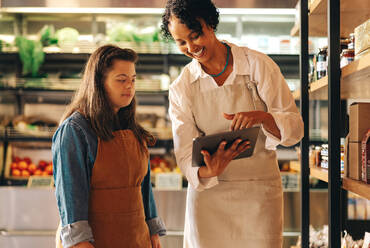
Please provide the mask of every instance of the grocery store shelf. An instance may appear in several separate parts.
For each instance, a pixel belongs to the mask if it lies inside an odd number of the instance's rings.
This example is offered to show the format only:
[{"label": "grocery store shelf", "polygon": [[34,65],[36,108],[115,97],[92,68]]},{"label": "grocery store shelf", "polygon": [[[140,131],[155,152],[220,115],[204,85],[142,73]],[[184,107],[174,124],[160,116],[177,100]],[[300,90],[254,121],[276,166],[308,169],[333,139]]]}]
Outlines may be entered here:
[{"label": "grocery store shelf", "polygon": [[300,99],[300,95],[301,95],[300,89],[298,90],[296,90],[292,92],[293,97],[295,100],[299,100]]},{"label": "grocery store shelf", "polygon": [[328,77],[326,76],[316,81],[311,83],[309,87],[310,87],[309,91],[310,95],[309,94],[310,99],[321,100],[327,100],[328,98]]},{"label": "grocery store shelf", "polygon": [[[370,185],[360,181],[351,179],[343,176],[342,181],[342,187],[346,190],[350,191],[363,197],[370,200]],[[328,170],[320,168],[310,168],[310,176],[314,177],[323,181],[328,182]],[[291,161],[290,164],[290,168],[295,171],[300,171],[300,165],[298,161]]]},{"label": "grocery store shelf", "polygon": [[298,36],[299,34],[300,27],[299,23],[295,23],[293,27],[290,32],[290,35],[293,36]]},{"label": "grocery store shelf", "polygon": [[363,182],[344,177],[343,180],[343,188],[354,193],[359,195],[369,200],[370,200],[370,184],[366,184]]},{"label": "grocery store shelf", "polygon": [[[350,33],[353,33],[353,29],[370,18],[370,1],[358,0],[341,0],[340,3],[341,10],[340,31],[340,37],[348,37]],[[309,7],[309,36],[320,36],[322,37],[327,36],[327,0],[315,0]],[[297,23],[291,30],[291,36],[299,36],[299,27]]]},{"label": "grocery store shelf", "polygon": [[311,176],[323,181],[328,182],[328,171],[327,169],[317,168],[310,168],[310,176]]},{"label": "grocery store shelf", "polygon": [[370,52],[359,59],[342,68],[341,85],[341,99],[364,99],[369,98],[370,94]]},{"label": "grocery store shelf", "polygon": [[298,232],[283,232],[283,236],[286,237],[297,237],[302,233]]},{"label": "grocery store shelf", "polygon": [[277,158],[280,161],[286,161],[297,160],[298,158],[298,156],[296,150],[293,148],[287,148],[279,146],[276,150]]},{"label": "grocery store shelf", "polygon": [[[365,55],[361,58],[357,60],[342,68],[341,85],[341,99],[365,99],[369,97],[370,93],[370,53]],[[328,77],[326,76],[310,84],[310,98],[320,100],[328,100]]]},{"label": "grocery store shelf", "polygon": [[[328,182],[328,170],[326,169],[321,168],[317,168],[311,167],[310,170],[310,176],[314,177],[323,181]],[[290,168],[295,171],[300,172],[300,165],[299,161],[291,161],[290,164]]]},{"label": "grocery store shelf", "polygon": [[[192,59],[184,55],[169,51],[164,52],[142,53],[137,49],[133,49],[139,52],[138,56],[139,58],[136,68],[138,75],[145,74],[160,74],[164,73],[168,74],[169,66],[177,66],[181,67],[187,65]],[[71,53],[64,52],[56,53],[51,53],[45,52],[45,60],[40,69],[40,72],[50,74],[54,74],[57,72],[65,72],[79,74],[86,63],[91,53],[79,53],[81,52]],[[271,59],[273,59],[280,68],[284,76],[288,78],[296,78],[299,74],[299,58],[298,54],[268,54]],[[0,52],[0,64],[6,72],[14,71],[14,67],[17,67],[20,71],[17,73],[21,73],[21,63],[18,52],[15,51],[11,52]],[[134,48],[131,44],[129,47]]]},{"label": "grocery store shelf", "polygon": [[291,170],[299,172],[301,167],[300,162],[298,161],[290,161],[290,168]]}]

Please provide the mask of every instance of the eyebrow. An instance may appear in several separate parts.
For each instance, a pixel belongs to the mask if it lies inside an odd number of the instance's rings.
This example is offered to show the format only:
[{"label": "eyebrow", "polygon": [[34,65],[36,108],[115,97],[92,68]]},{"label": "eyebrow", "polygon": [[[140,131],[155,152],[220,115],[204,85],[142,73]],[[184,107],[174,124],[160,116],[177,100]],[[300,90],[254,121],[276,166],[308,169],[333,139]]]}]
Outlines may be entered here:
[{"label": "eyebrow", "polygon": [[[123,76],[128,77],[128,75],[126,74],[119,74],[115,76],[118,77]],[[136,74],[135,74],[133,75],[132,76],[132,77],[136,77]]]},{"label": "eyebrow", "polygon": [[[188,36],[186,37],[191,38],[191,37],[193,34],[197,34],[199,33],[195,31],[191,31],[193,32],[190,32]],[[183,41],[183,39],[175,39],[175,41]]]}]

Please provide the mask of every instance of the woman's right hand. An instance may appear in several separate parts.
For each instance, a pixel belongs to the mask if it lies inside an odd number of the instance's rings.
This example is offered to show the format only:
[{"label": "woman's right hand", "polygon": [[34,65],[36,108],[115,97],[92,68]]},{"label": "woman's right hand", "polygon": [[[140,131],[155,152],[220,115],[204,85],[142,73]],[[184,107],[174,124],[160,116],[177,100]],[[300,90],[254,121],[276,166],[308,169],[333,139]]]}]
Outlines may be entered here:
[{"label": "woman's right hand", "polygon": [[217,150],[214,154],[210,155],[209,151],[203,150],[201,152],[203,156],[206,166],[200,167],[198,171],[199,177],[203,178],[207,178],[217,176],[221,174],[225,169],[232,159],[233,159],[243,152],[251,147],[249,141],[242,142],[242,139],[237,139],[229,148],[225,150],[226,141],[221,142]]},{"label": "woman's right hand", "polygon": [[91,243],[86,241],[87,242],[81,242],[74,246],[71,247],[73,248],[94,248],[94,247]]}]

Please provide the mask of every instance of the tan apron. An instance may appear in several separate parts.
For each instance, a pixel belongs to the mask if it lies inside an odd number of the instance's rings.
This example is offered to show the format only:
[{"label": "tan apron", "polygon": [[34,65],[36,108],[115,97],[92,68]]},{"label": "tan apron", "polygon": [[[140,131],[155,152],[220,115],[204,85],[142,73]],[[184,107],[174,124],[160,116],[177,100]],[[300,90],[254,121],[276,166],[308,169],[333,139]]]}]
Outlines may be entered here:
[{"label": "tan apron", "polygon": [[91,181],[89,205],[89,225],[91,226],[95,242],[94,243],[94,248],[105,248],[109,247],[122,248],[147,248],[151,247],[150,235],[148,227],[146,223],[141,190],[141,184],[148,170],[148,154],[146,150],[144,154],[140,152],[140,145],[135,136],[131,130],[122,130],[114,132],[114,139],[107,141],[103,141],[99,139],[97,154],[92,173]]},{"label": "tan apron", "polygon": [[[282,248],[283,208],[283,195],[280,175],[275,151],[265,150],[265,144],[266,136],[261,131],[252,157],[232,161],[225,170],[218,178],[219,184],[209,189],[199,192],[195,190],[190,186],[188,190],[184,237],[184,248],[239,248],[243,247],[264,248]],[[260,110],[266,111],[266,106],[259,97],[254,83],[250,81],[249,76],[236,75],[233,84],[225,85],[212,90],[201,91],[200,80],[192,83],[192,109],[195,122],[200,132],[206,135],[229,130],[231,121],[225,119],[222,113],[233,113]]]}]

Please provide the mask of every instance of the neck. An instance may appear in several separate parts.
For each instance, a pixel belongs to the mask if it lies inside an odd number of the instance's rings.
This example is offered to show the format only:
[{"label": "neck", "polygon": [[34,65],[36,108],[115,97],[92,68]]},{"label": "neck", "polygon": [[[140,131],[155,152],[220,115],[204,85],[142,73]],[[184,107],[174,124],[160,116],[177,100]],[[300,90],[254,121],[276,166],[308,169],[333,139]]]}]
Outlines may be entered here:
[{"label": "neck", "polygon": [[[214,55],[207,61],[206,62],[200,64],[205,72],[211,74],[216,74],[223,70],[225,66],[226,59],[227,55],[227,50],[226,46],[219,41],[217,39],[217,43],[213,52]],[[223,51],[221,52],[216,52],[218,51]]]}]

